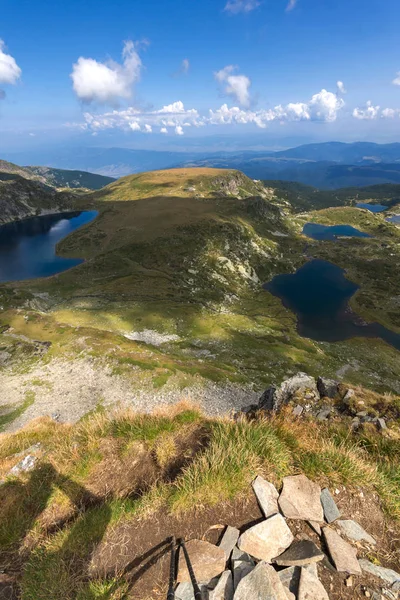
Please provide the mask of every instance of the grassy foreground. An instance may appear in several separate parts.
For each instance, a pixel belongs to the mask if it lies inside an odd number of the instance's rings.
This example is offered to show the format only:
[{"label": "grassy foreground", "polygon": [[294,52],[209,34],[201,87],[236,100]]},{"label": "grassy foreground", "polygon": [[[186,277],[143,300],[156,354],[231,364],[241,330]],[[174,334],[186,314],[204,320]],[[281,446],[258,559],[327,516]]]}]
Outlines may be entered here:
[{"label": "grassy foreground", "polygon": [[[253,421],[205,418],[195,406],[182,403],[165,413],[141,414],[122,412],[109,415],[99,410],[75,425],[59,424],[47,418],[38,419],[24,429],[0,438],[0,477],[16,464],[32,445],[40,442],[39,458],[33,471],[14,477],[8,476],[0,489],[0,559],[2,564],[18,566],[22,600],[88,600],[126,597],[128,583],[123,575],[102,579],[90,577],[92,555],[95,548],[115,527],[133,520],[146,520],[161,510],[169,519],[179,514],[183,521],[195,510],[201,519],[201,510],[216,505],[219,511],[226,503],[248,497],[250,481],[260,473],[278,486],[284,476],[301,472],[323,485],[332,487],[343,484],[350,490],[360,488],[378,491],[388,518],[400,519],[400,470],[398,460],[400,440],[393,430],[383,436],[367,425],[356,435],[342,423],[327,425],[306,419],[297,421],[288,413]],[[371,400],[387,407],[393,406],[393,398],[371,394]],[[368,392],[359,390],[364,401],[369,397]]]}]

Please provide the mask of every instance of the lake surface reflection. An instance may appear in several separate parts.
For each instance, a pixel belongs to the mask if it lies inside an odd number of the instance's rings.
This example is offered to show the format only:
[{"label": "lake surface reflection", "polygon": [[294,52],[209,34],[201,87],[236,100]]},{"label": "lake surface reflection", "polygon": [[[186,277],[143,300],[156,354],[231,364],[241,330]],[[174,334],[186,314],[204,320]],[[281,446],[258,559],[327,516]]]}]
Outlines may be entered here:
[{"label": "lake surface reflection", "polygon": [[298,332],[305,337],[320,341],[336,342],[341,341],[354,337],[378,337],[400,350],[400,335],[376,323],[365,324],[349,309],[348,302],[359,286],[347,279],[344,275],[344,270],[327,261],[315,259],[303,265],[295,274],[285,274],[276,276],[263,287],[276,296],[280,298],[285,306],[296,314],[298,319]]},{"label": "lake surface reflection", "polygon": [[56,255],[56,244],[69,234],[83,225],[92,221],[97,215],[98,211],[86,211],[82,212],[64,213],[34,217],[0,226],[0,282],[16,281],[50,276],[68,269],[82,263],[84,259],[60,257]]}]

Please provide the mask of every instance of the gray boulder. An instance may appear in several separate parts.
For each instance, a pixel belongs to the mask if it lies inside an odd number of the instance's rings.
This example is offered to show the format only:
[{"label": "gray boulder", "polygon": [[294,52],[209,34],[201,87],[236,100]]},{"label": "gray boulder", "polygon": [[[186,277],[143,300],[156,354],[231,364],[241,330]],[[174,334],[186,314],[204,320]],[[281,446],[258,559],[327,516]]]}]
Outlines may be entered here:
[{"label": "gray boulder", "polygon": [[321,488],[315,483],[310,480],[304,475],[299,475],[295,476],[288,476],[283,479],[283,488],[278,501],[280,509],[286,518],[291,519],[296,519],[310,521],[323,522],[323,510],[320,499],[321,493]]},{"label": "gray boulder", "polygon": [[287,600],[287,595],[277,573],[273,567],[263,561],[253,569],[253,571],[241,580],[237,588],[234,596],[234,600]]},{"label": "gray boulder", "polygon": [[324,559],[325,555],[311,540],[302,540],[292,544],[288,549],[273,561],[279,566],[287,566],[285,567],[295,566],[299,567],[318,562]]},{"label": "gray boulder", "polygon": [[389,584],[390,588],[397,592],[400,591],[400,574],[391,569],[389,569],[375,565],[369,561],[365,559],[360,559],[359,562],[361,568],[363,572],[366,572],[381,579],[387,584]]},{"label": "gray boulder", "polygon": [[237,560],[232,561],[233,583],[234,591],[237,588],[241,580],[251,572],[255,568],[255,564],[248,561]]},{"label": "gray boulder", "polygon": [[330,555],[337,570],[338,571],[357,575],[361,574],[361,569],[357,559],[357,552],[349,543],[342,539],[338,533],[329,527],[324,527],[323,532],[324,538]]},{"label": "gray boulder", "polygon": [[299,393],[303,394],[309,400],[319,400],[320,396],[317,388],[315,379],[305,373],[299,372],[294,376],[283,381],[280,387],[271,386],[264,392],[259,401],[259,408],[265,410],[272,411],[270,410],[276,411],[293,399]]},{"label": "gray boulder", "polygon": [[238,545],[241,550],[248,553],[257,559],[270,562],[276,557],[283,553],[290,545],[293,541],[294,537],[281,514],[277,514],[255,525],[243,533],[239,539]]},{"label": "gray boulder", "polygon": [[358,523],[353,520],[339,520],[335,523],[346,537],[354,541],[364,541],[372,545],[376,545],[376,540],[361,527]]},{"label": "gray boulder", "polygon": [[209,600],[233,600],[233,580],[231,571],[227,570],[221,576],[215,588],[209,594]]},{"label": "gray boulder", "polygon": [[328,488],[324,488],[321,493],[321,503],[323,508],[325,519],[327,523],[331,523],[337,519],[340,518],[341,514]]},{"label": "gray boulder", "polygon": [[227,526],[223,535],[219,543],[219,547],[224,550],[227,560],[228,560],[231,554],[234,547],[235,547],[240,534],[239,530],[231,526]]},{"label": "gray boulder", "polygon": [[317,388],[319,392],[321,397],[325,397],[334,398],[338,392],[338,388],[339,382],[334,380],[321,377],[318,377],[317,384]]},{"label": "gray boulder", "polygon": [[260,476],[257,476],[255,480],[252,483],[253,490],[255,494],[262,511],[265,517],[267,518],[279,512],[278,504],[278,500],[279,494],[273,484],[267,481]]},{"label": "gray boulder", "polygon": [[[193,539],[186,543],[187,550],[191,560],[192,566],[198,581],[209,581],[213,578],[222,573],[225,569],[227,559],[224,550],[206,541]],[[179,582],[190,582],[190,577],[184,557],[183,552],[179,552],[178,579]]]}]

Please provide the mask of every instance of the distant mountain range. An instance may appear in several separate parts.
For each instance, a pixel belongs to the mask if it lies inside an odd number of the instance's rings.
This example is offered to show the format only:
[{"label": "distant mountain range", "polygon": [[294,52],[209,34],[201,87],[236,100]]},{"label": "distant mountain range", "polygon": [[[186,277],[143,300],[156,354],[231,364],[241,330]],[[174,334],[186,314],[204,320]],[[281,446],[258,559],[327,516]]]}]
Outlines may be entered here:
[{"label": "distant mountain range", "polygon": [[[380,144],[365,142],[347,143],[332,142],[303,145],[278,152],[266,151],[240,151],[230,152],[222,151],[210,153],[143,150],[120,148],[81,148],[69,149],[62,152],[35,153],[35,162],[57,168],[59,174],[64,169],[77,169],[112,178],[152,170],[167,169],[185,166],[224,168],[240,170],[252,179],[294,181],[322,189],[336,189],[342,187],[356,187],[389,183],[395,184],[400,183],[400,143]],[[31,162],[32,154],[13,155],[13,160],[20,163]],[[92,189],[96,189],[92,180],[88,186],[75,174],[73,181]],[[98,188],[111,181],[98,181]],[[33,172],[42,176],[44,172],[41,168]],[[62,175],[57,175],[58,181],[62,181]]]}]

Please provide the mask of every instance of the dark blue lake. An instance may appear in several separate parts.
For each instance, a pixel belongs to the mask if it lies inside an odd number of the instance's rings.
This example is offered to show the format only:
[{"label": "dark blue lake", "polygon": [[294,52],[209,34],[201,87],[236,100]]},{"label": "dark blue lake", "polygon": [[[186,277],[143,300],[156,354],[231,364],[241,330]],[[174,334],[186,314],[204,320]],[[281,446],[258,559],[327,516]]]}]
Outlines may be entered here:
[{"label": "dark blue lake", "polygon": [[83,211],[85,212],[63,213],[34,217],[0,226],[0,282],[15,281],[49,276],[62,272],[83,262],[83,259],[71,258],[64,258],[56,255],[55,250],[56,244],[73,231],[90,222],[98,215],[97,211]]},{"label": "dark blue lake", "polygon": [[400,223],[400,215],[394,215],[392,216],[387,218],[386,221],[396,223]]},{"label": "dark blue lake", "polygon": [[388,206],[383,205],[379,204],[362,203],[358,203],[357,202],[356,207],[366,209],[374,213],[378,213],[388,209]]},{"label": "dark blue lake", "polygon": [[349,308],[348,301],[358,288],[356,284],[347,279],[344,274],[344,270],[327,261],[314,259],[304,265],[295,273],[276,276],[263,287],[282,300],[283,304],[297,315],[298,321],[298,331],[302,336],[319,341],[337,342],[354,337],[378,337],[400,350],[400,335],[387,329],[378,323],[364,324]]},{"label": "dark blue lake", "polygon": [[367,238],[371,236],[349,225],[343,225],[327,226],[315,223],[306,223],[303,228],[303,234],[315,240],[328,240],[332,241],[336,240],[338,236]]}]

